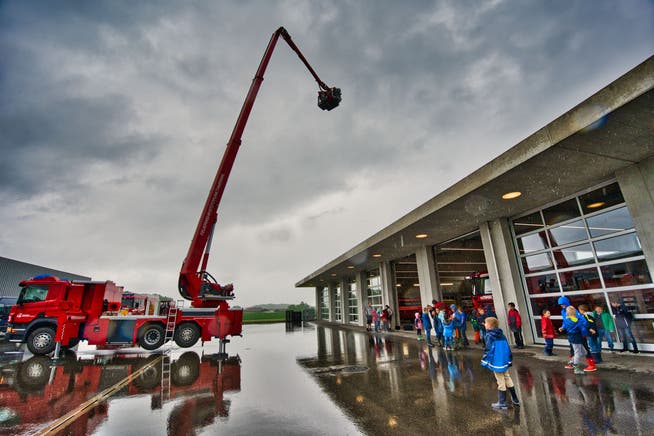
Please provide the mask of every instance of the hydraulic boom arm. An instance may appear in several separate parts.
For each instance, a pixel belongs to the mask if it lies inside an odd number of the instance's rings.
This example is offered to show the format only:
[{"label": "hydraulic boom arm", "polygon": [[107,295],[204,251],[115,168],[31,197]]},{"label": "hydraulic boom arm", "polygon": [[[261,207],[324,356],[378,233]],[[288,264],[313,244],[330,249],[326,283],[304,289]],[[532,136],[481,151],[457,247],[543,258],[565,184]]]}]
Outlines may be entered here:
[{"label": "hydraulic boom arm", "polygon": [[341,100],[341,92],[339,88],[330,88],[321,80],[300,51],[284,28],[280,27],[273,34],[265,51],[242,107],[210,190],[192,240],[186,257],[181,268],[179,280],[179,292],[185,299],[192,300],[192,307],[228,307],[226,300],[234,298],[232,285],[220,286],[206,270],[214,228],[217,220],[217,212],[225,187],[239,148],[241,144],[241,138],[259,89],[263,80],[264,74],[280,35],[297,54],[319,85],[318,105],[321,109],[329,111],[338,106]]}]

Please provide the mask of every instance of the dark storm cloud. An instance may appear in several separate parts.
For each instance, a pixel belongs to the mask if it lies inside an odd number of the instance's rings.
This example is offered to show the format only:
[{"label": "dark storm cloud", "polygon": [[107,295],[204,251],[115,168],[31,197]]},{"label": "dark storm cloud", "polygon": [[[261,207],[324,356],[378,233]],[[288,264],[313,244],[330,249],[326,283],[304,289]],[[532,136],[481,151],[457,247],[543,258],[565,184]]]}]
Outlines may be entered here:
[{"label": "dark storm cloud", "polygon": [[[0,234],[0,251],[30,260],[39,235],[58,236],[63,241],[92,241],[103,250],[91,261],[70,255],[70,271],[86,260],[83,270],[101,269],[104,278],[132,277],[134,288],[149,289],[169,282],[174,290],[175,275],[235,121],[271,33],[283,24],[326,84],[343,88],[343,104],[331,113],[316,108],[316,84],[292,51],[280,40],[267,70],[221,205],[215,255],[233,280],[255,290],[258,283],[285,280],[289,287],[322,259],[330,260],[361,239],[470,173],[651,55],[654,36],[654,8],[649,0],[524,2],[520,1],[345,1],[259,0],[234,2],[174,1],[0,1],[0,212],[5,233]],[[65,257],[55,244],[41,244],[44,264]],[[79,199],[80,209],[52,211],[53,206]],[[126,247],[117,258],[113,247]],[[31,207],[45,213],[30,215]]]}]

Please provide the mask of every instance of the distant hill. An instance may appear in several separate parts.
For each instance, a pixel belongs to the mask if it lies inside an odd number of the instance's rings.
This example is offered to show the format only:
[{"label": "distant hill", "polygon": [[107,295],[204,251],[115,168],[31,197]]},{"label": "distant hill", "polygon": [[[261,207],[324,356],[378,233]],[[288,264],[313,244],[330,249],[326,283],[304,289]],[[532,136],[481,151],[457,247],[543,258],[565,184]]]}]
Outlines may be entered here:
[{"label": "distant hill", "polygon": [[245,308],[244,311],[249,312],[267,312],[274,311],[272,312],[284,311],[288,310],[301,311],[309,309],[313,307],[304,302],[299,303],[301,304],[272,304],[274,303],[256,305]]},{"label": "distant hill", "polygon": [[275,304],[269,303],[271,304],[261,304],[248,307],[243,310],[250,312],[257,312],[280,311],[286,311],[289,305],[290,304]]}]

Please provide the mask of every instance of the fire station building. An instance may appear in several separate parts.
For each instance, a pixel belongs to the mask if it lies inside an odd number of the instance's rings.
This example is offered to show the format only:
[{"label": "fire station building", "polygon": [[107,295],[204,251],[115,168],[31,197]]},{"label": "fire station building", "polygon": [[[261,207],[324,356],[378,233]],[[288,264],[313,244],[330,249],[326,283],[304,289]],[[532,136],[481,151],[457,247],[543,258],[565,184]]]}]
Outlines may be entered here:
[{"label": "fire station building", "polygon": [[[654,55],[586,100],[457,183],[299,281],[295,286],[315,288],[317,317],[330,322],[365,325],[364,309],[370,302],[377,310],[388,304],[393,310],[393,328],[411,325],[416,311],[435,300],[471,308],[480,301],[493,304],[502,328],[506,330],[507,303],[514,302],[522,315],[525,343],[543,344],[539,320],[544,309],[550,309],[556,329],[562,324],[558,297],[567,296],[573,305],[601,306],[612,314],[611,302],[624,303],[634,316],[632,330],[641,350],[654,351],[654,160]],[[614,332],[618,348],[622,339]],[[568,344],[564,338],[555,340],[560,344]]]}]

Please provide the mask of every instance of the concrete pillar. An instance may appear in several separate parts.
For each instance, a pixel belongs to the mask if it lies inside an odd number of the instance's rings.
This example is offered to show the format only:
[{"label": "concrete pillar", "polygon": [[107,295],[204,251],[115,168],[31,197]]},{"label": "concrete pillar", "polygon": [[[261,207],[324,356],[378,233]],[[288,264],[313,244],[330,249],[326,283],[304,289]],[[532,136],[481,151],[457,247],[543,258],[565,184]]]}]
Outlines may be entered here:
[{"label": "concrete pillar", "polygon": [[356,274],[356,284],[358,301],[359,315],[359,326],[365,326],[366,320],[365,315],[367,308],[368,293],[366,283],[366,272],[360,272]]},{"label": "concrete pillar", "polygon": [[335,321],[334,300],[334,286],[331,282],[327,285],[328,293],[329,314],[329,318],[328,318],[330,322],[334,322]]},{"label": "concrete pillar", "polygon": [[520,269],[515,252],[508,220],[504,219],[499,219],[480,224],[480,233],[491,284],[494,303],[500,326],[512,341],[507,321],[508,303],[514,301],[523,321],[522,332],[526,344],[534,343],[533,323],[530,312],[529,302],[525,295],[521,278]]},{"label": "concrete pillar", "polygon": [[322,289],[322,287],[318,286],[315,289],[315,306],[314,304],[315,309],[316,319],[319,320],[321,319]]},{"label": "concrete pillar", "polygon": [[392,323],[391,328],[394,329],[398,326],[399,314],[399,309],[396,289],[391,268],[390,262],[386,261],[380,263],[380,272],[382,287],[382,293],[383,305],[388,304],[393,311]]},{"label": "concrete pillar", "polygon": [[437,292],[438,286],[433,251],[431,246],[423,246],[415,252],[416,256],[417,269],[420,287],[421,307],[431,304],[432,300],[437,299]]},{"label": "concrete pillar", "polygon": [[654,275],[654,156],[641,162],[618,171],[616,174],[617,179],[628,209],[631,216],[641,244],[650,273]]},{"label": "concrete pillar", "polygon": [[349,288],[346,277],[340,280],[341,292],[341,322],[345,324],[349,323],[348,316],[349,307],[347,299],[348,295],[348,288]]}]

